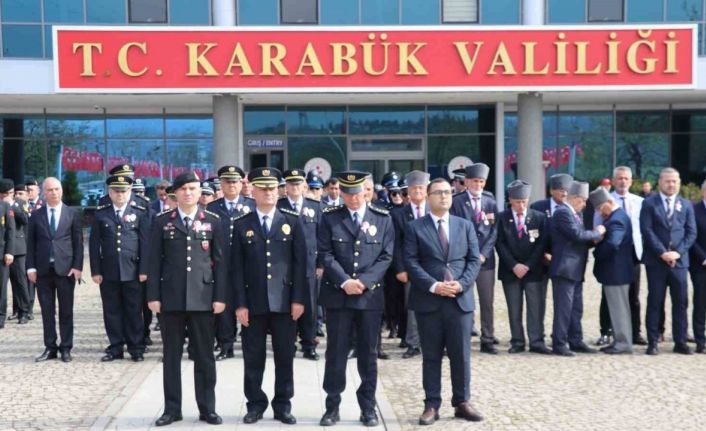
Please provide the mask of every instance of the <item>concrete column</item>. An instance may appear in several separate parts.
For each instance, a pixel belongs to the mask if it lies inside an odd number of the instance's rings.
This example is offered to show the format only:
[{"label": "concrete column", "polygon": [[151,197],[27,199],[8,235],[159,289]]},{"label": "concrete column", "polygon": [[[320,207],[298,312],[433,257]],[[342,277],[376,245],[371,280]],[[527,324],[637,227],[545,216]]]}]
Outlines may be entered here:
[{"label": "concrete column", "polygon": [[[213,100],[214,139],[213,154],[214,167],[217,168],[225,164],[235,164],[243,167],[241,121],[241,115],[236,95],[215,95]],[[236,25],[236,0],[212,0],[212,17],[213,25],[217,27]]]},{"label": "concrete column", "polygon": [[495,166],[493,170],[495,175],[495,194],[499,209],[504,208],[505,195],[504,174],[505,142],[504,119],[504,104],[503,102],[496,103],[495,116]]},{"label": "concrete column", "polygon": [[543,142],[542,101],[542,94],[534,93],[518,95],[518,143],[517,156],[518,178],[528,182],[532,185],[531,202],[545,197],[545,171],[542,161]]}]

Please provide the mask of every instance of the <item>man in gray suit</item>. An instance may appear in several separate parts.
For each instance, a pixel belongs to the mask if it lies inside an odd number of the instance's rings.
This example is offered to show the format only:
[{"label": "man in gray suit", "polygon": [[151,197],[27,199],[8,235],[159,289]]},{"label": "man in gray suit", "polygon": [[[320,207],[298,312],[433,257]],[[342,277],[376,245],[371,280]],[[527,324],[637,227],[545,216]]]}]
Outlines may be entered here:
[{"label": "man in gray suit", "polygon": [[484,418],[470,403],[470,340],[473,321],[474,301],[473,286],[480,269],[480,254],[475,230],[472,222],[449,214],[452,201],[452,188],[444,178],[437,178],[428,185],[428,201],[430,213],[409,223],[405,232],[404,253],[405,268],[411,283],[409,307],[416,315],[422,349],[423,367],[423,385],[425,392],[425,409],[419,420],[419,425],[432,425],[439,417],[438,413],[441,403],[441,364],[445,348],[450,361],[452,386],[452,404],[455,408],[455,416],[470,421],[480,421]]}]

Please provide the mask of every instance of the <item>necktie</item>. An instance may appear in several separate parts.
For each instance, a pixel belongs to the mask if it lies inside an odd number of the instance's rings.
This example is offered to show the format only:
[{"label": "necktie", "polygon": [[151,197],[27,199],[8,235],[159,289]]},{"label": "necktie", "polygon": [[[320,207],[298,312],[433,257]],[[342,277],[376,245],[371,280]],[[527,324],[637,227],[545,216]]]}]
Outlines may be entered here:
[{"label": "necktie", "polygon": [[183,220],[185,225],[187,229],[187,231],[191,229],[191,222],[190,217],[186,216]]},{"label": "necktie", "polygon": [[360,222],[357,211],[356,213],[355,211],[353,214],[353,222],[354,222],[356,226],[360,227]]},{"label": "necktie", "polygon": [[525,227],[523,219],[522,213],[517,213],[517,232],[518,238],[522,238],[525,230]]},{"label": "necktie", "polygon": [[478,197],[473,197],[474,203],[474,208],[475,218],[476,222],[480,222],[482,217],[481,212],[481,208],[480,204],[479,199]]},{"label": "necktie", "polygon": [[228,211],[230,216],[232,216],[235,211],[235,205],[233,201],[229,202],[229,207]]},{"label": "necktie", "polygon": [[577,222],[581,223],[581,216],[577,213],[574,214],[576,221],[577,219]]},{"label": "necktie", "polygon": [[266,215],[262,217],[262,230],[265,237],[267,237],[269,233],[269,228],[268,223],[267,221],[269,217]]},{"label": "necktie", "polygon": [[621,195],[620,200],[621,198],[622,208],[625,209],[623,210],[627,212],[626,200],[624,196],[623,198]]},{"label": "necktie", "polygon": [[121,211],[119,210],[117,210],[115,214],[117,223],[120,224],[121,220],[121,213],[120,215]]},{"label": "necktie", "polygon": [[57,229],[55,213],[55,208],[51,208],[50,211],[51,211],[50,220],[50,232],[52,236],[52,238],[55,234]]},{"label": "necktie", "polygon": [[293,203],[293,210],[298,213],[299,211],[298,205],[295,201],[295,203]]},{"label": "necktie", "polygon": [[673,213],[671,205],[671,198],[668,197],[664,200],[666,201],[667,209],[667,218],[670,219],[672,218]]},{"label": "necktie", "polygon": [[417,205],[416,208],[416,218],[418,218],[422,217],[421,213],[421,209],[419,205]]},{"label": "necktie", "polygon": [[445,255],[448,255],[449,244],[447,235],[445,229],[443,225],[444,221],[443,219],[439,219],[438,222],[438,233],[440,242]]}]

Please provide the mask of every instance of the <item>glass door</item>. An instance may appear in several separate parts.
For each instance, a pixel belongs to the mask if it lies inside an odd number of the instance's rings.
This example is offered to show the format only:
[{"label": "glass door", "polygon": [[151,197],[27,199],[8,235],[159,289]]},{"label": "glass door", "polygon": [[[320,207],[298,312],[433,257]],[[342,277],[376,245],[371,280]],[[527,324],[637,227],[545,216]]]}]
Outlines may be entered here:
[{"label": "glass door", "polygon": [[349,165],[351,169],[366,171],[372,173],[375,181],[379,183],[384,174],[393,170],[403,175],[412,170],[425,170],[425,141],[423,137],[417,136],[357,136],[349,138]]}]

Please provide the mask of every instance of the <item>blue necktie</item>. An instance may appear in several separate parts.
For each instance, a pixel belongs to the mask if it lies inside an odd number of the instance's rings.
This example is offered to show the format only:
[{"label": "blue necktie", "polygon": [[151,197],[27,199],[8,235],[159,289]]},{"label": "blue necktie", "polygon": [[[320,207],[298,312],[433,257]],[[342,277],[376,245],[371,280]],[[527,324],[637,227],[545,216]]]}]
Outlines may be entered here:
[{"label": "blue necktie", "polygon": [[234,214],[235,208],[234,202],[229,202],[229,207],[228,211],[230,216],[232,216]]},{"label": "blue necktie", "polygon": [[51,208],[50,211],[51,211],[50,220],[50,233],[53,238],[57,230],[55,213],[55,208]]},{"label": "blue necktie", "polygon": [[269,229],[267,221],[268,220],[268,216],[266,215],[264,216],[263,217],[262,226],[262,230],[265,237],[267,237],[269,233]]}]

